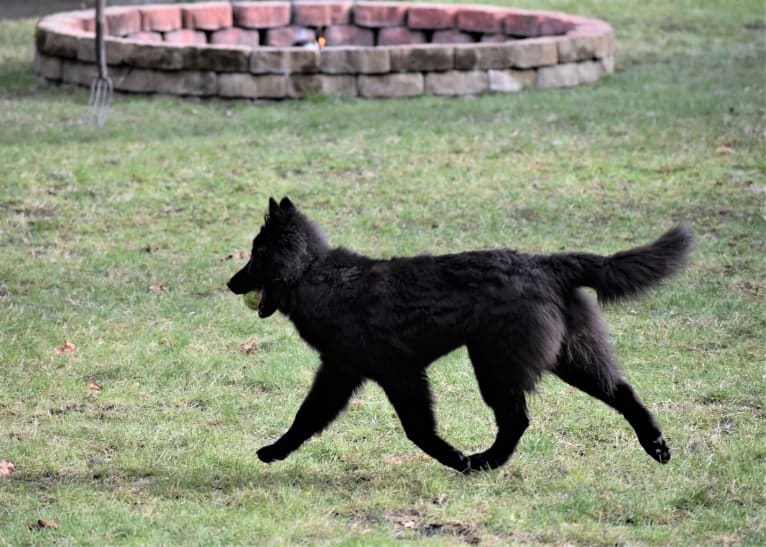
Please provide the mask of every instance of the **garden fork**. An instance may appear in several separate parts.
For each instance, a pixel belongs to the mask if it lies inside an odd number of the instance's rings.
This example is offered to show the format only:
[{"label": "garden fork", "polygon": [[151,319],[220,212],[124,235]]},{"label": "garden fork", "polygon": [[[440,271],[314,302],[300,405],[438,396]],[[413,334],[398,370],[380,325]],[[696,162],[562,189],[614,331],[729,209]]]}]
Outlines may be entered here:
[{"label": "garden fork", "polygon": [[105,23],[105,0],[96,0],[95,10],[96,14],[95,20],[96,38],[95,42],[96,48],[96,60],[98,68],[98,74],[91,84],[91,91],[88,106],[88,121],[94,123],[99,128],[103,127],[112,97],[113,91],[113,84],[107,73],[107,68],[104,39]]}]

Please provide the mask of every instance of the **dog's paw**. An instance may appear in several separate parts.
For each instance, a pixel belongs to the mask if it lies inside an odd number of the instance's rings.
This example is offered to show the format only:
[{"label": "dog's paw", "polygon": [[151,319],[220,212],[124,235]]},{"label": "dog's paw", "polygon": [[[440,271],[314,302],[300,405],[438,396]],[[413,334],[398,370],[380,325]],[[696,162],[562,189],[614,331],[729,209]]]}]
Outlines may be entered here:
[{"label": "dog's paw", "polygon": [[669,462],[671,455],[670,449],[667,445],[663,437],[661,435],[652,440],[644,441],[642,439],[641,443],[646,452],[654,459],[660,463],[665,464]]},{"label": "dog's paw", "polygon": [[489,471],[500,466],[502,463],[497,461],[486,452],[471,454],[468,458],[470,468],[470,472],[483,471]]},{"label": "dog's paw", "polygon": [[283,451],[275,444],[269,445],[262,448],[257,451],[257,456],[262,462],[267,463],[271,463],[271,462],[285,459],[289,453]]}]

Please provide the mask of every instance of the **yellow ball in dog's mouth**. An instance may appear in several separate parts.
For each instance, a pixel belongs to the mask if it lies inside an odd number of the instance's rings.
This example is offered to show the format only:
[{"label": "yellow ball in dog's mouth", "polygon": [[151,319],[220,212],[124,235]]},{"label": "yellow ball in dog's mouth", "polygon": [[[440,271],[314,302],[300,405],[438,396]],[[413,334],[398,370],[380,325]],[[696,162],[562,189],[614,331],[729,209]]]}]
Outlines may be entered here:
[{"label": "yellow ball in dog's mouth", "polygon": [[260,291],[251,291],[243,294],[243,300],[245,305],[250,309],[256,311],[258,310],[260,299]]}]

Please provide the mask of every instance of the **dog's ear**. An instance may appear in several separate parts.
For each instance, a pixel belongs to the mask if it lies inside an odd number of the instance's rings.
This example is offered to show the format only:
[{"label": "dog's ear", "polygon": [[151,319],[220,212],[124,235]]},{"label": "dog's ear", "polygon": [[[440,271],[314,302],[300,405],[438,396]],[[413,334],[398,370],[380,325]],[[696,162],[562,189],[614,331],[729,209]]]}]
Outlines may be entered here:
[{"label": "dog's ear", "polygon": [[286,196],[284,196],[280,202],[279,206],[284,210],[287,211],[291,210],[295,208],[293,204],[290,199]]},{"label": "dog's ear", "polygon": [[280,208],[276,201],[273,197],[269,197],[269,204],[268,215],[272,217],[278,217],[281,212]]}]

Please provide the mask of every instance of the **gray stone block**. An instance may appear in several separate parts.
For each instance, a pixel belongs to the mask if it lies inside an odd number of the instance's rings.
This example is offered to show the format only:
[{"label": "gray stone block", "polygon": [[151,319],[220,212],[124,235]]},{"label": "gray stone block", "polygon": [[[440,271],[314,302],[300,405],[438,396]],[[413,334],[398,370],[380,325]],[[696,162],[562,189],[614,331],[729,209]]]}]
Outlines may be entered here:
[{"label": "gray stone block", "polygon": [[302,73],[313,73],[319,71],[319,50],[308,48],[277,48],[265,47],[251,50],[248,69],[255,74],[279,74]]},{"label": "gray stone block", "polygon": [[578,63],[568,63],[547,67],[543,67],[538,70],[537,86],[543,88],[554,88],[571,87],[576,86],[579,82]]},{"label": "gray stone block", "polygon": [[422,95],[424,91],[424,79],[422,73],[397,73],[399,74],[375,75],[358,75],[357,80],[358,90],[360,96],[372,98],[395,97],[409,97]]},{"label": "gray stone block", "polygon": [[537,72],[534,70],[488,70],[489,86],[489,90],[493,92],[508,93],[518,92],[527,87],[534,86],[536,82]]},{"label": "gray stone block", "polygon": [[425,44],[423,45],[401,46],[395,46],[387,48],[390,52],[391,68],[392,72],[423,72],[451,70],[454,66],[454,47],[442,45]]},{"label": "gray stone block", "polygon": [[320,71],[327,74],[380,74],[391,71],[390,52],[387,48],[347,46],[347,47],[327,48],[320,50]]},{"label": "gray stone block", "polygon": [[218,91],[217,74],[211,71],[199,71],[184,70],[180,71],[156,71],[153,78],[154,86],[156,92],[176,95],[207,96],[215,95]]},{"label": "gray stone block", "polygon": [[304,74],[295,74],[288,77],[286,95],[291,98],[298,98],[316,96],[347,97],[352,97],[357,96],[356,77],[347,75]]},{"label": "gray stone block", "polygon": [[35,53],[34,64],[34,72],[39,76],[48,80],[55,81],[60,81],[62,77],[62,62],[60,58],[48,56],[38,51]]},{"label": "gray stone block", "polygon": [[454,71],[434,72],[425,74],[425,93],[429,94],[454,96],[461,95],[477,95],[488,91],[489,87],[489,80],[487,72],[479,70],[469,71]]},{"label": "gray stone block", "polygon": [[558,62],[557,45],[557,38],[544,37],[542,38],[534,38],[509,42],[507,47],[511,48],[511,54],[512,66],[519,68],[531,68],[554,65]]},{"label": "gray stone block", "polygon": [[278,99],[286,97],[288,76],[284,75],[259,75],[236,73],[229,74],[221,74],[218,79],[219,89],[219,95],[232,98],[267,98]]}]

